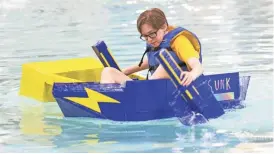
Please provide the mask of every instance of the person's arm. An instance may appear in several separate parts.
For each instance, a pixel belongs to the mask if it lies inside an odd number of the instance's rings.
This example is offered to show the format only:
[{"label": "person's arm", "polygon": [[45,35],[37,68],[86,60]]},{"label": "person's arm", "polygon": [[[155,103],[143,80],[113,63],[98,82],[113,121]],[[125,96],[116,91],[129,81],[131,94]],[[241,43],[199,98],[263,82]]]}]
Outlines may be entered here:
[{"label": "person's arm", "polygon": [[187,71],[182,72],[181,77],[182,81],[182,85],[186,86],[189,85],[189,84],[203,73],[203,70],[202,65],[199,60],[199,54],[194,48],[190,41],[184,36],[181,35],[176,38],[172,44],[172,48],[176,53],[179,58],[186,63],[189,70],[190,70],[189,72]]},{"label": "person's arm", "polygon": [[190,73],[192,73],[192,75],[194,78],[195,79],[200,76],[203,72],[203,68],[201,63],[200,62],[198,58],[190,58],[188,61],[189,66],[191,69]]},{"label": "person's arm", "polygon": [[142,65],[140,67],[137,65],[131,66],[127,68],[126,68],[122,71],[125,75],[129,75],[134,73],[140,71],[147,69],[148,69],[149,65],[148,64],[148,59],[146,58],[144,58]]},{"label": "person's arm", "polygon": [[182,85],[187,86],[198,77],[203,73],[203,69],[202,65],[199,60],[198,58],[192,57],[194,58],[189,58],[187,62],[189,67],[191,68],[191,71],[190,72],[186,71],[182,72],[180,76],[180,77],[182,80]]},{"label": "person's arm", "polygon": [[[199,60],[200,59],[194,58],[190,58],[188,61],[189,67],[193,69],[189,72],[186,71],[182,72],[181,76],[187,74],[188,76],[188,72],[190,74],[191,78],[189,77],[185,79],[185,80],[189,78],[190,79],[192,78],[194,80],[199,76],[202,74],[203,70],[202,66]],[[169,76],[168,74],[165,70],[162,65],[159,65],[159,66],[153,74],[149,79],[158,79],[169,78]],[[187,85],[191,83],[192,80],[187,80],[186,83]]]}]

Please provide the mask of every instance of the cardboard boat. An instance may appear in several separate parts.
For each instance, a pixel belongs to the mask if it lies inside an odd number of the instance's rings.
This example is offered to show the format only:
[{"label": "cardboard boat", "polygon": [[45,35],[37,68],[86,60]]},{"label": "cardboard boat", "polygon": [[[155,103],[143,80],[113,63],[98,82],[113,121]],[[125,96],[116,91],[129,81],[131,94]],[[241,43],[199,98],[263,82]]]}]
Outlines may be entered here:
[{"label": "cardboard boat", "polygon": [[[20,89],[20,94],[44,102],[57,102],[61,110],[65,117],[88,117],[106,119],[117,121],[143,121],[176,117],[182,118],[192,113],[200,113],[207,119],[220,117],[224,112],[222,110],[243,107],[243,101],[245,100],[250,78],[250,76],[240,76],[239,72],[219,74],[202,75],[202,79],[198,79],[182,91],[182,87],[178,87],[175,80],[180,72],[170,58],[166,52],[161,52],[167,56],[160,55],[168,72],[173,78],[169,79],[147,80],[142,76],[135,74],[129,75],[134,80],[128,81],[124,84],[99,84],[102,69],[105,67],[113,67],[120,69],[107,46],[103,41],[99,41],[92,47],[99,59],[93,58],[84,58],[46,62],[39,62],[24,64],[23,67]],[[218,105],[211,105],[214,101],[218,102]],[[205,100],[212,95],[210,102]]]}]

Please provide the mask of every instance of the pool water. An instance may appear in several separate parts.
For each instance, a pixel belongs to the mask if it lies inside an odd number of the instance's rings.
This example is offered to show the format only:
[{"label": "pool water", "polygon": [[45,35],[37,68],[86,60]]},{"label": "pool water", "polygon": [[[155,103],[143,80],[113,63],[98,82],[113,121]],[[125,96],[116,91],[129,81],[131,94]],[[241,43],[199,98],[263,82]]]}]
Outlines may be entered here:
[{"label": "pool water", "polygon": [[[179,0],[118,0],[114,1],[106,0],[64,0],[60,1],[50,0],[0,0],[0,126],[0,152],[255,152],[273,152],[273,29],[273,0],[255,1],[221,0],[217,1],[187,0],[183,1]],[[64,118],[61,111],[56,103],[42,103],[35,100],[18,95],[22,64],[29,62],[55,60],[89,56],[95,56],[90,46],[94,44],[99,40],[104,40],[111,49],[114,57],[121,67],[138,64],[144,50],[144,43],[140,40],[136,25],[136,19],[142,11],[152,7],[159,7],[166,13],[170,25],[182,26],[196,33],[202,42],[203,62],[206,74],[232,72],[239,71],[241,75],[250,75],[251,79],[243,109],[229,111],[222,117],[212,120],[205,124],[188,127],[181,124],[177,118],[139,122],[118,122],[86,118]],[[140,73],[145,75],[146,71]]]}]

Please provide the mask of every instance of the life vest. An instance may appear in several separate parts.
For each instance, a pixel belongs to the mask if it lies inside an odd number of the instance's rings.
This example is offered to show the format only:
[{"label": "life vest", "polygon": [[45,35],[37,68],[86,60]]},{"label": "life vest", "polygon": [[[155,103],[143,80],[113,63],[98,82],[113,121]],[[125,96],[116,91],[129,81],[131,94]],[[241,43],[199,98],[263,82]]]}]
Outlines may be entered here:
[{"label": "life vest", "polygon": [[[158,47],[154,47],[150,45],[147,42],[146,47],[146,49],[139,64],[139,68],[141,66],[144,56],[147,52],[149,67],[148,73],[150,72],[151,74],[152,75],[158,67],[159,65],[159,63],[155,56],[154,57],[155,53],[164,48],[165,49],[169,51],[171,55],[180,67],[185,71],[189,70],[187,67],[186,63],[179,59],[179,58],[173,50],[172,51],[171,45],[172,41],[180,35],[183,35],[188,38],[188,39],[191,43],[196,51],[199,52],[199,60],[202,64],[201,46],[200,42],[197,36],[193,33],[181,27],[178,27],[170,31],[164,36],[163,40],[159,46]],[[148,74],[147,76],[148,79]]]}]

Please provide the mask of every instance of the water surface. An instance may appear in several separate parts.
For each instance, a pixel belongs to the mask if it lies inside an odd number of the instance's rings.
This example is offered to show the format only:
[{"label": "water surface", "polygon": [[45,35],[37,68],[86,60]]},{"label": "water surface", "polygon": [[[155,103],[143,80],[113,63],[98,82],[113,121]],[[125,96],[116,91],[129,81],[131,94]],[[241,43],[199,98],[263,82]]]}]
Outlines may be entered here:
[{"label": "water surface", "polygon": [[[102,0],[0,0],[0,138],[0,152],[154,152],[258,152],[273,151],[273,22],[273,5],[271,0],[258,1],[250,0],[245,1],[229,0],[209,1],[195,0],[118,0],[114,1]],[[56,103],[43,103],[27,98],[18,95],[22,64],[29,62],[65,59],[78,57],[95,56],[90,46],[95,44],[97,40],[104,40],[112,50],[114,56],[122,67],[138,63],[144,50],[144,42],[140,41],[136,26],[136,19],[142,11],[152,7],[158,7],[164,10],[171,25],[182,26],[196,33],[201,40],[202,45],[205,74],[231,72],[238,71],[243,75],[252,75],[244,109],[229,112],[225,115],[204,125],[189,127],[181,125],[176,118],[170,119],[145,122],[117,122],[84,118],[64,118]]]}]

